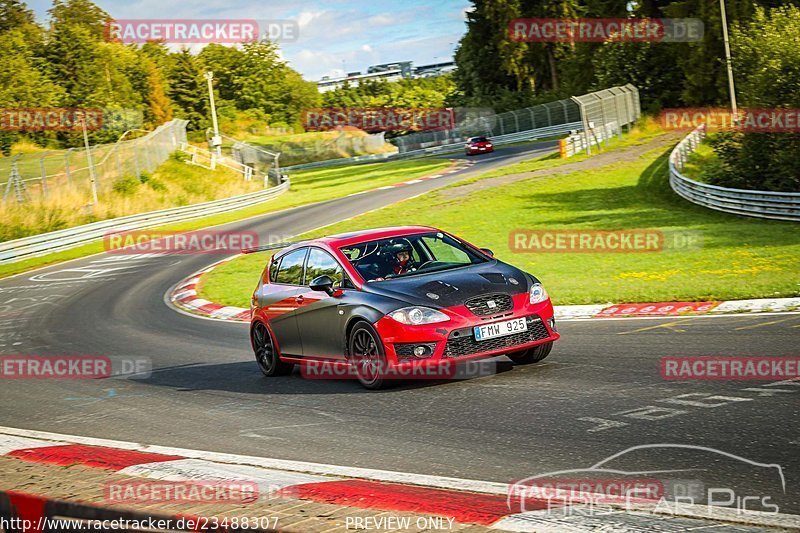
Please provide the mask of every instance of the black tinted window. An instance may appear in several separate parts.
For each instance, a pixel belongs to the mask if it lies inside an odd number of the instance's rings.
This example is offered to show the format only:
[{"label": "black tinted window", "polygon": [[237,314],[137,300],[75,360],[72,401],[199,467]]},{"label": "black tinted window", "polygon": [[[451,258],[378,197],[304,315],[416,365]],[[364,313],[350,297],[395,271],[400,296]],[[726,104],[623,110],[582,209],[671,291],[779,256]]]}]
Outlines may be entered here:
[{"label": "black tinted window", "polygon": [[277,275],[280,262],[280,258],[274,257],[270,259],[269,274],[269,279],[270,283],[274,283],[277,279]]},{"label": "black tinted window", "polygon": [[310,251],[306,269],[305,281],[304,285],[309,285],[314,278],[324,275],[329,275],[334,281],[334,287],[341,287],[343,278],[343,269],[339,264],[331,255],[324,251],[316,248],[311,248]]},{"label": "black tinted window", "polygon": [[302,285],[304,260],[308,249],[302,248],[285,255],[281,260],[276,279],[276,283],[298,285]]}]

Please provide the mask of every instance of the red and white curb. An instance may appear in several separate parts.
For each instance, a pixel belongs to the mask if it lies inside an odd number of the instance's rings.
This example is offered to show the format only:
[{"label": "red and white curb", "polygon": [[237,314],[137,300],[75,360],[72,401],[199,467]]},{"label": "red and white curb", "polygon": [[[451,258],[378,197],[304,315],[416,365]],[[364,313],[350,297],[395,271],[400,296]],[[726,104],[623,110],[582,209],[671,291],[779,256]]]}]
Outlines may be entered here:
[{"label": "red and white curb", "polygon": [[166,481],[223,481],[258,483],[260,496],[269,495],[384,512],[407,512],[444,517],[461,524],[476,524],[503,531],[585,531],[601,529],[605,531],[642,531],[643,526],[655,527],[660,531],[685,531],[691,528],[723,530],[726,522],[793,529],[800,529],[800,516],[691,505],[671,506],[668,514],[649,504],[637,504],[632,508],[588,516],[582,513],[554,513],[543,500],[526,499],[524,512],[514,512],[519,503],[508,504],[508,484],[398,472],[256,457],[141,444],[4,427],[0,427],[0,455],[30,462],[63,466],[76,465],[107,470],[134,477]]},{"label": "red and white curb", "polygon": [[195,314],[214,319],[239,322],[249,322],[251,317],[250,309],[233,306],[225,306],[197,297],[197,286],[202,275],[212,270],[221,264],[228,262],[240,256],[238,254],[214,263],[179,283],[169,294],[169,300],[177,307]]},{"label": "red and white curb", "polygon": [[347,197],[355,196],[364,194],[378,190],[385,190],[412,185],[429,180],[441,178],[446,176],[463,170],[470,167],[475,164],[475,161],[457,161],[450,167],[440,173],[424,176],[403,182],[388,185],[369,190],[349,194]]},{"label": "red and white curb", "polygon": [[[800,311],[800,296],[790,298],[754,299],[726,301],[681,302],[601,304],[554,306],[555,317],[560,320],[642,317],[667,317],[759,313],[772,313]],[[239,256],[233,256],[210,266],[194,274],[177,285],[169,295],[170,301],[179,308],[207,317],[221,320],[239,322],[250,322],[250,309],[232,306],[224,306],[197,297],[196,287],[201,277],[223,263],[234,259]]]}]

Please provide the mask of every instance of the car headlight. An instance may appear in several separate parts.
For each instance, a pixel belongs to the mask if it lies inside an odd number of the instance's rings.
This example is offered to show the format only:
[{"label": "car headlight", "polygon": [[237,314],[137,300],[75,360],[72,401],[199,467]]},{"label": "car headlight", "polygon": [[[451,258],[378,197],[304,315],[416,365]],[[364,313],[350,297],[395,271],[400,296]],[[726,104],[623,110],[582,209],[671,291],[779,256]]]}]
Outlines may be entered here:
[{"label": "car headlight", "polygon": [[415,306],[400,309],[389,314],[391,318],[401,323],[409,325],[415,325],[428,324],[448,321],[451,319],[442,312],[427,307]]},{"label": "car headlight", "polygon": [[529,291],[529,300],[530,304],[534,304],[542,302],[548,299],[548,294],[544,287],[539,283],[534,283],[531,287]]}]

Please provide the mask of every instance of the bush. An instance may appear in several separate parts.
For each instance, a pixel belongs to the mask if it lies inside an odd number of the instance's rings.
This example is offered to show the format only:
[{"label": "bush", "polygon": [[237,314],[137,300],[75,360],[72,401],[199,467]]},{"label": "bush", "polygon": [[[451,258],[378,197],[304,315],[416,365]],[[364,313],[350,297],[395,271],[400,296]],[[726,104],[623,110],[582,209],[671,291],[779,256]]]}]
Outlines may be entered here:
[{"label": "bush", "polygon": [[800,134],[786,133],[721,133],[708,140],[718,158],[718,163],[703,169],[703,179],[709,183],[730,188],[791,192],[800,192]]},{"label": "bush", "polygon": [[181,151],[175,151],[170,154],[170,158],[175,161],[182,162],[188,161],[190,157],[190,155],[185,152]]},{"label": "bush", "polygon": [[125,176],[118,179],[114,182],[112,189],[117,193],[123,196],[132,196],[141,184],[140,179],[134,176]]},{"label": "bush", "polygon": [[151,178],[146,183],[151,189],[155,191],[162,192],[167,190],[167,186],[161,181],[157,179]]}]

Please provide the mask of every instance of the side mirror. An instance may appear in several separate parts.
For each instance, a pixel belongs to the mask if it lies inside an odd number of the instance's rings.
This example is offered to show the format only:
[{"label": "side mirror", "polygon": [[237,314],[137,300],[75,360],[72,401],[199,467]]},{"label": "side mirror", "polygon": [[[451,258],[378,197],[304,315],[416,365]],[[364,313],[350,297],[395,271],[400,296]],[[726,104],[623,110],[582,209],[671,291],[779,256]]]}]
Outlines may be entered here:
[{"label": "side mirror", "polygon": [[334,280],[330,276],[326,275],[322,275],[312,280],[309,286],[311,290],[316,291],[321,291],[326,293],[329,295],[333,295],[334,291],[333,288]]},{"label": "side mirror", "polygon": [[493,251],[491,249],[485,248],[481,248],[482,251],[488,255],[492,257],[494,257]]}]

